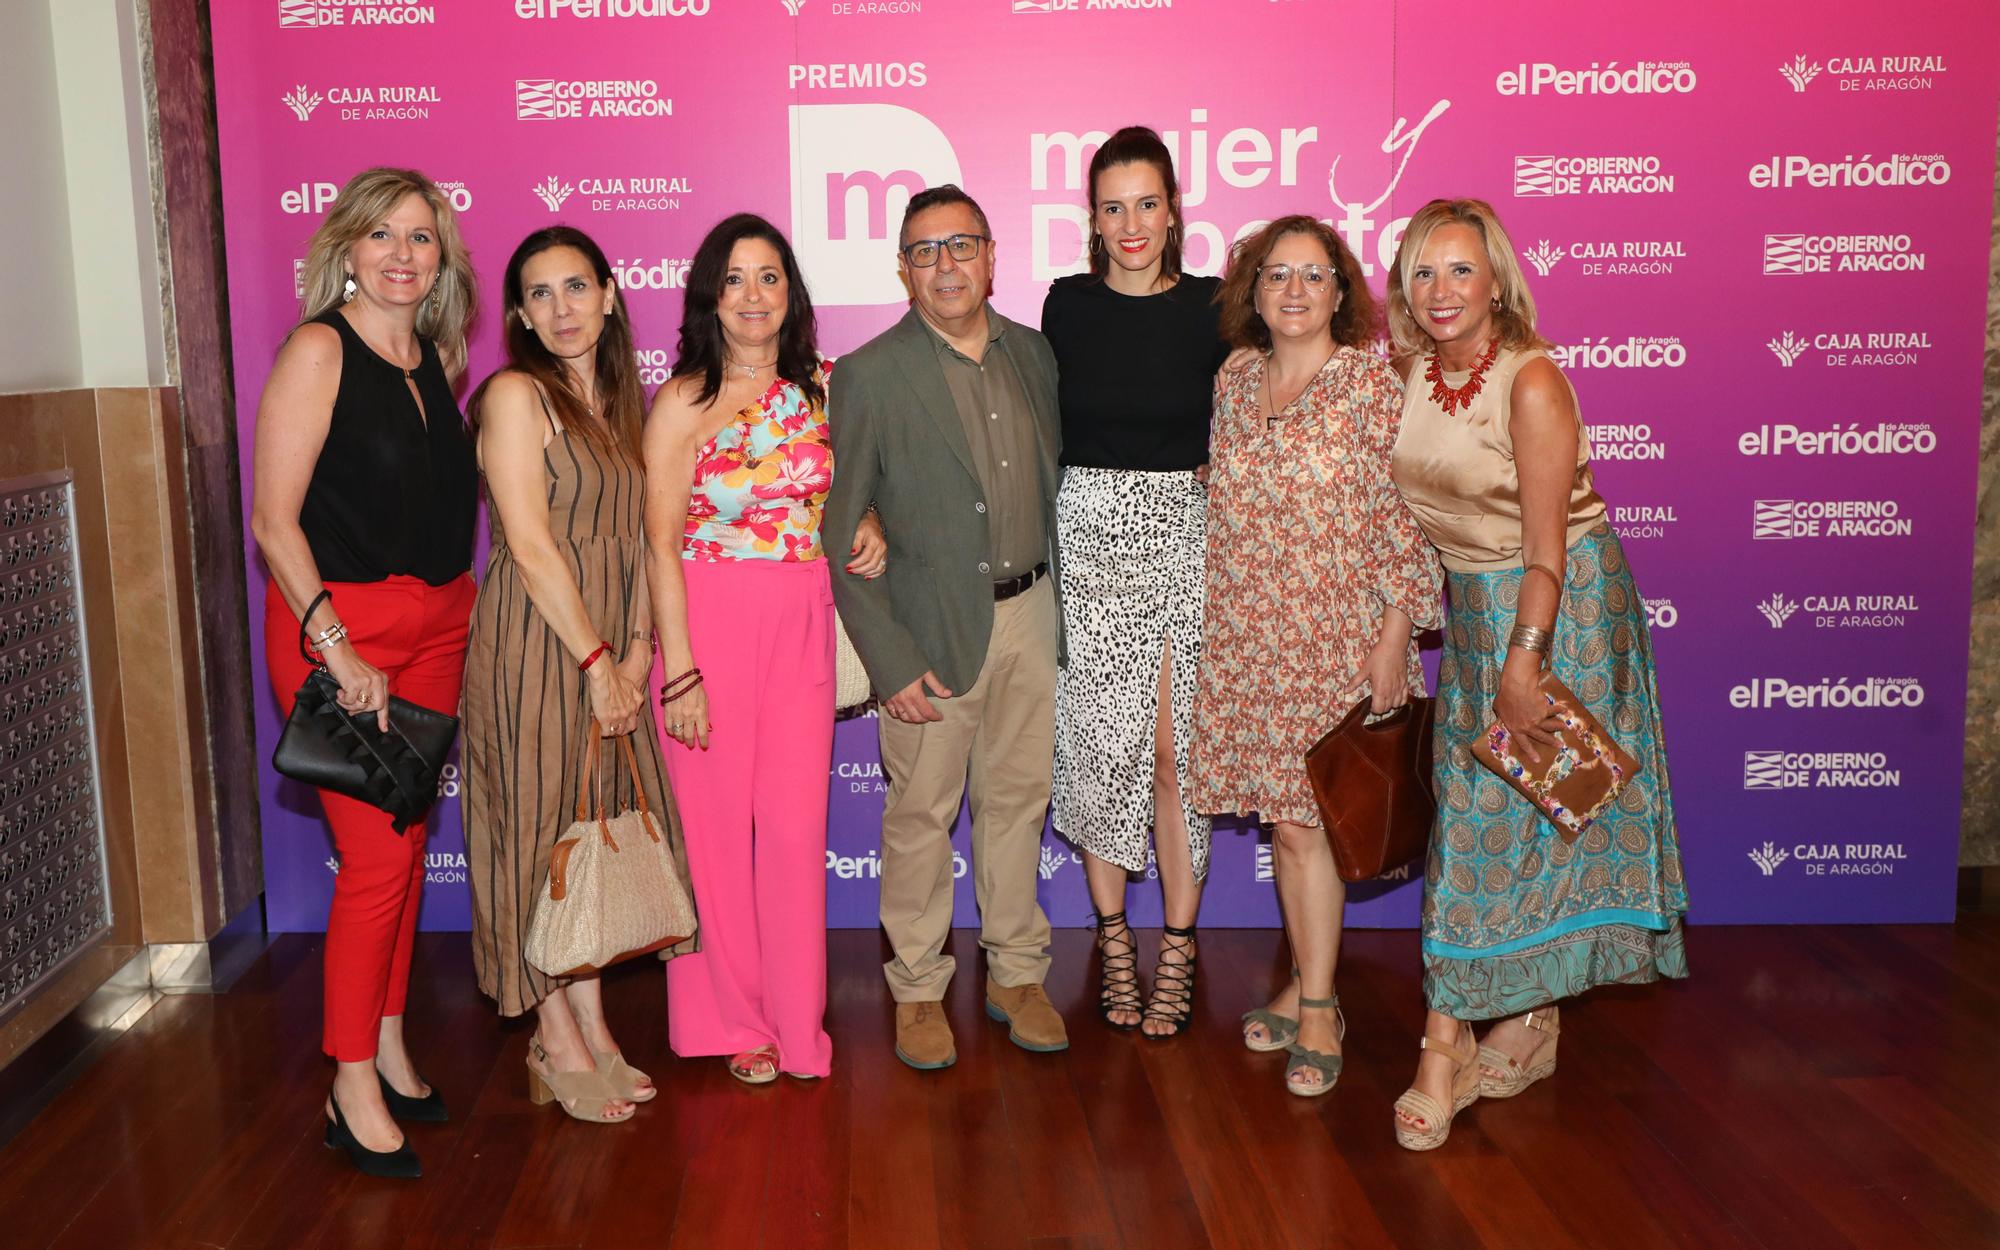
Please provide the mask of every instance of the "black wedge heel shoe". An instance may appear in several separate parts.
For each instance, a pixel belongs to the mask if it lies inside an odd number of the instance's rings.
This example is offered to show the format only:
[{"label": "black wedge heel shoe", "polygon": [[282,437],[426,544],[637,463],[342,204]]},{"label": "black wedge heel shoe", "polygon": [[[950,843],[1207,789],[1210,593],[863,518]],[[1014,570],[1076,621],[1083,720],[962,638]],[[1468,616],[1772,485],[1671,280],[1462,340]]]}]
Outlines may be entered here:
[{"label": "black wedge heel shoe", "polygon": [[430,1094],[419,1098],[401,1094],[378,1071],[378,1079],[385,1102],[392,1116],[399,1120],[432,1123],[448,1123],[449,1116],[440,1094],[434,1086]]},{"label": "black wedge heel shoe", "polygon": [[333,1109],[333,1119],[325,1124],[325,1145],[330,1149],[342,1149],[356,1169],[367,1175],[394,1179],[418,1179],[421,1175],[420,1161],[406,1139],[397,1150],[384,1152],[371,1150],[358,1141],[347,1124],[336,1096],[330,1094],[328,1100]]},{"label": "black wedge heel shoe", "polygon": [[1121,1031],[1130,1031],[1138,1027],[1139,1021],[1121,1022],[1112,1019],[1113,1011],[1129,1011],[1136,1015],[1143,1012],[1136,967],[1136,948],[1124,911],[1106,915],[1100,914],[1097,923],[1097,941],[1102,964],[1100,996],[1098,1006],[1100,1015],[1108,1025]]},{"label": "black wedge heel shoe", "polygon": [[[1149,1039],[1162,1040],[1178,1036],[1191,1019],[1197,955],[1194,942],[1196,931],[1194,927],[1178,928],[1166,925],[1163,929],[1162,958],[1156,966],[1154,989],[1143,1018],[1169,1025],[1168,1031],[1145,1033]],[[1181,962],[1167,962],[1167,953],[1180,957]]]}]

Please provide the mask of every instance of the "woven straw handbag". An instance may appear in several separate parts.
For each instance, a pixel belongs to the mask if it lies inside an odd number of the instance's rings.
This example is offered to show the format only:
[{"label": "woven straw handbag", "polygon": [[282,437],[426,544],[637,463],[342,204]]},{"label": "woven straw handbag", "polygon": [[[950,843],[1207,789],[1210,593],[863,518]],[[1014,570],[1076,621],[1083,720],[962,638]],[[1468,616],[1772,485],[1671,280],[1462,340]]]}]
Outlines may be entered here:
[{"label": "woven straw handbag", "polygon": [[836,612],[835,709],[842,711],[867,703],[872,695],[870,679],[843,623]]},{"label": "woven straw handbag", "polygon": [[[599,762],[600,730],[592,720],[583,764],[592,784],[579,796],[575,820],[553,847],[547,884],[535,907],[524,950],[527,961],[551,977],[585,975],[623,960],[685,941],[698,927],[692,903],[679,875],[670,844],[650,812],[629,734],[617,737],[634,785],[638,810],[626,810],[606,819]],[[594,814],[586,805],[595,796]]]}]

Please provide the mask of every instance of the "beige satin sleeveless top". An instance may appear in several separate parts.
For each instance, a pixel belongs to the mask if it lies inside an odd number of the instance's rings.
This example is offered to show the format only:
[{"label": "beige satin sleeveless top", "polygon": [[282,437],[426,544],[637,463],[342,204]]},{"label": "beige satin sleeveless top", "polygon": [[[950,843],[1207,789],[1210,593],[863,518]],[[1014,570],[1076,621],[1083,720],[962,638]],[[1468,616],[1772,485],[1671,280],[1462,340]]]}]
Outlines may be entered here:
[{"label": "beige satin sleeveless top", "polygon": [[[1431,396],[1431,385],[1423,380],[1422,360],[1406,388],[1400,431],[1392,456],[1392,477],[1425,534],[1438,549],[1444,566],[1451,571],[1477,573],[1522,568],[1522,535],[1519,484],[1510,431],[1512,383],[1522,367],[1547,353],[1506,349],[1497,356],[1471,406],[1448,416]],[[1606,516],[1606,505],[1595,490],[1589,460],[1589,438],[1578,407],[1579,449],[1568,509],[1566,545],[1572,545]],[[1470,372],[1445,372],[1446,385],[1463,386]]]}]

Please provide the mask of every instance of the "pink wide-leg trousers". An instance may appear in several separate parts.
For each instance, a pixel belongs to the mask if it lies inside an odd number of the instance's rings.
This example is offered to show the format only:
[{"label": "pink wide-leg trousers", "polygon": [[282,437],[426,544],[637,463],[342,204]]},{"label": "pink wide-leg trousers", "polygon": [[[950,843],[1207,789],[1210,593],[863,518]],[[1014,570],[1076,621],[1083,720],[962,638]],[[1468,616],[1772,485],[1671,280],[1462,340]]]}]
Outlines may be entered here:
[{"label": "pink wide-leg trousers", "polygon": [[731,1055],[775,1044],[782,1071],[822,1077],[830,1072],[831,1042],[823,1026],[826,1000],[825,861],[834,707],[834,611],[826,561],[748,560],[683,562],[693,656],[701,669],[712,728],[706,751],[663,738],[665,758],[681,818],[699,918],[701,950],[666,964],[670,1045],[679,1056]]}]

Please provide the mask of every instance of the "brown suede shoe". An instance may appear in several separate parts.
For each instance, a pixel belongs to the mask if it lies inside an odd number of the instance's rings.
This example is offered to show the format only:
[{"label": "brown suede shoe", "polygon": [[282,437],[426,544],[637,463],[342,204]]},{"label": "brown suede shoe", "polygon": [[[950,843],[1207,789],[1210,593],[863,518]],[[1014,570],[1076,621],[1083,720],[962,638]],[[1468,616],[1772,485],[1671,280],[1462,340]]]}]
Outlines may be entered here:
[{"label": "brown suede shoe", "polygon": [[1040,983],[1011,987],[1000,986],[989,977],[986,983],[986,1012],[989,1017],[1009,1024],[1009,1039],[1020,1048],[1036,1052],[1054,1052],[1066,1049],[1069,1044],[1063,1019],[1053,1006]]},{"label": "brown suede shoe", "polygon": [[920,1070],[934,1070],[951,1066],[956,1060],[954,1040],[941,1001],[919,1001],[896,1003],[896,1055],[903,1063]]}]

